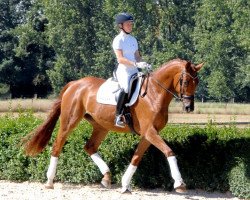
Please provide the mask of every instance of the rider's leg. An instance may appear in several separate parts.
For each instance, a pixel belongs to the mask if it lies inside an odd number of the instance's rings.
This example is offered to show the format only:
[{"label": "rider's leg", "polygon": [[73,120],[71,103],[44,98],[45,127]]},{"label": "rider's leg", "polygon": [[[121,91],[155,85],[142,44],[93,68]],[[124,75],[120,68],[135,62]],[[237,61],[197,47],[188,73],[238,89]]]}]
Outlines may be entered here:
[{"label": "rider's leg", "polygon": [[120,127],[124,127],[125,125],[124,121],[122,119],[122,115],[125,102],[126,96],[126,94],[124,90],[122,89],[120,93],[118,98],[116,110],[116,114],[115,125]]},{"label": "rider's leg", "polygon": [[123,89],[119,95],[117,105],[116,117],[115,121],[115,125],[120,127],[124,127],[125,125],[125,124],[122,120],[122,116],[123,108],[125,103],[126,97],[128,93],[129,89],[129,83],[132,75],[138,73],[138,69],[137,68],[131,69],[128,70],[126,66],[125,68],[124,65],[121,65],[119,64],[117,69],[116,72],[117,79],[121,88]]}]

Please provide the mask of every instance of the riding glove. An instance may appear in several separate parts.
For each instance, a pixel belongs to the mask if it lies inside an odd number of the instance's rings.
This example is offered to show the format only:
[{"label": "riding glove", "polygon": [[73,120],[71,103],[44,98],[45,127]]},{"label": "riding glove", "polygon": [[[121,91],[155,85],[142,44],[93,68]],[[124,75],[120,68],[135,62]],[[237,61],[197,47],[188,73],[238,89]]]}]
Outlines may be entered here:
[{"label": "riding glove", "polygon": [[135,66],[142,69],[146,69],[145,68],[149,70],[152,68],[151,65],[145,62],[135,62]]}]

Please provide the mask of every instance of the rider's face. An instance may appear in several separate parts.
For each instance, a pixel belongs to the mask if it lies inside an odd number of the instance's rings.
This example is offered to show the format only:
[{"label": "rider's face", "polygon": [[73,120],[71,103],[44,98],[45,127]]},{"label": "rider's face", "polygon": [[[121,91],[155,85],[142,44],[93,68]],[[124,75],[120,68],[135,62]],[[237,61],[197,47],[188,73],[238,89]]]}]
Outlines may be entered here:
[{"label": "rider's face", "polygon": [[123,28],[125,32],[130,33],[132,32],[133,24],[133,22],[131,21],[127,21],[123,23]]}]

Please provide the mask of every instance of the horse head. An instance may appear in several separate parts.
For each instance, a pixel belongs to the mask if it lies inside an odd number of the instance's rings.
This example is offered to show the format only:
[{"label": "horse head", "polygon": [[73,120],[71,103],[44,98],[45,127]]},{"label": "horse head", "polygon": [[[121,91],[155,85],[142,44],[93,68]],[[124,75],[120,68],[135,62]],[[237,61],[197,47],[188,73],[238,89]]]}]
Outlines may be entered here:
[{"label": "horse head", "polygon": [[180,100],[183,102],[183,110],[187,112],[192,112],[194,109],[194,94],[197,86],[199,82],[198,75],[197,77],[197,72],[201,69],[204,63],[198,64],[200,65],[195,65],[190,62],[186,62],[184,66],[180,68],[180,72],[176,74],[176,75],[174,78],[174,85],[176,86],[175,89],[176,91],[179,95]]}]

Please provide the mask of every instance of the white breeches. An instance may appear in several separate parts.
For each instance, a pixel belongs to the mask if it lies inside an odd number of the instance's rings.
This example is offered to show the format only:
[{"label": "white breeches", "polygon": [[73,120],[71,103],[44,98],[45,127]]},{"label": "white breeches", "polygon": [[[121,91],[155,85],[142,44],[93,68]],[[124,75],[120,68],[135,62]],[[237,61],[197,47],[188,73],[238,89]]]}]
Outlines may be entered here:
[{"label": "white breeches", "polygon": [[138,73],[138,69],[133,67],[129,68],[131,67],[126,67],[123,65],[118,65],[118,67],[116,71],[116,75],[118,80],[118,82],[121,88],[124,89],[125,93],[128,93],[129,87],[129,82],[131,78],[131,76],[137,73]]}]

